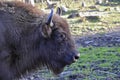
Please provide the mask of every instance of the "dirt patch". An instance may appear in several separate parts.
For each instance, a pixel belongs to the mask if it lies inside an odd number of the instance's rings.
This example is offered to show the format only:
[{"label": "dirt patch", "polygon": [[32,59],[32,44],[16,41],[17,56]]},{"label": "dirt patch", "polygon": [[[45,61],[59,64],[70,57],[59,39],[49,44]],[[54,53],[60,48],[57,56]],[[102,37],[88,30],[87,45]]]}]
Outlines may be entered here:
[{"label": "dirt patch", "polygon": [[101,47],[106,46],[110,47],[115,46],[120,46],[120,26],[117,26],[117,27],[110,31],[110,32],[103,34],[98,34],[87,36],[74,36],[74,37],[76,44],[77,47],[84,46],[82,47],[90,46]]}]

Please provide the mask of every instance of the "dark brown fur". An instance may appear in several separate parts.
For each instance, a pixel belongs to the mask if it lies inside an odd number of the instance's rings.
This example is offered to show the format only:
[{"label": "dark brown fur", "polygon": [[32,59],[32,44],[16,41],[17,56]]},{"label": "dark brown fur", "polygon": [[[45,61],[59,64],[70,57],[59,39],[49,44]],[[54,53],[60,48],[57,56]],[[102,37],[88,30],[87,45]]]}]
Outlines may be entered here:
[{"label": "dark brown fur", "polygon": [[[73,60],[75,56],[76,59],[77,52],[76,52],[73,40],[71,39],[71,35],[69,29],[69,27],[65,19],[62,18],[57,15],[57,14],[53,16],[53,20],[54,26],[51,28],[50,28],[52,32],[49,34],[50,33],[46,33],[50,35],[49,37],[44,37],[42,34],[43,31],[46,25],[48,27],[50,26],[45,24],[47,19],[48,14],[45,14],[43,11],[39,10],[32,6],[27,4],[25,4],[18,2],[0,2],[0,80],[13,80],[14,78],[18,78],[22,75],[28,71],[34,70],[42,66],[46,66],[56,74],[58,74],[63,71],[63,69],[66,65],[70,64],[75,60]],[[42,32],[41,30],[42,28]]]}]

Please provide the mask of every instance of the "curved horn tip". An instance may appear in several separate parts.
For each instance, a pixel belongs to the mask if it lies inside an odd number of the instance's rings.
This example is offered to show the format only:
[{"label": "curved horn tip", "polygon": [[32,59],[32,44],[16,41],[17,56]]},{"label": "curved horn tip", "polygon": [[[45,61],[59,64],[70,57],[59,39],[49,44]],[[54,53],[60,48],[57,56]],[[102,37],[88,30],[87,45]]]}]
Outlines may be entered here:
[{"label": "curved horn tip", "polygon": [[61,15],[61,8],[59,7],[58,6],[56,14]]},{"label": "curved horn tip", "polygon": [[51,24],[53,15],[53,8],[52,8],[50,13],[48,17],[47,23],[45,24],[50,25]]}]

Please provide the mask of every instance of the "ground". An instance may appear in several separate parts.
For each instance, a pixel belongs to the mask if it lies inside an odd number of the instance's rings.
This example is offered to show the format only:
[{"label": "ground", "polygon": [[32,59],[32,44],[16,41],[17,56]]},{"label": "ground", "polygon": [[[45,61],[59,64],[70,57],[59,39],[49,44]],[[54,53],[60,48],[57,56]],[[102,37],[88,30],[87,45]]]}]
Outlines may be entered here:
[{"label": "ground", "polygon": [[110,47],[115,46],[120,46],[120,26],[117,26],[110,31],[104,34],[98,34],[98,33],[94,35],[83,36],[81,37],[77,36],[73,37],[75,38],[75,40],[77,47],[83,46],[84,47],[88,46],[101,47],[106,46]]}]

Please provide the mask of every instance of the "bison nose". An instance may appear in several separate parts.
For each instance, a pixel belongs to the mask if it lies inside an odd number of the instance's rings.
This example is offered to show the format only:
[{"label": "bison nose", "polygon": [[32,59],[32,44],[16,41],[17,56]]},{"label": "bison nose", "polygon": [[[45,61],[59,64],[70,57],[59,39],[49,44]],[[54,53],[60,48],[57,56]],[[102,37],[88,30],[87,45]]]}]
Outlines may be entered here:
[{"label": "bison nose", "polygon": [[75,60],[76,62],[79,57],[81,55],[76,52],[72,52],[71,54],[65,56],[64,61],[67,62],[65,63],[69,65],[70,64],[75,62]]},{"label": "bison nose", "polygon": [[79,59],[80,55],[79,53],[74,56],[75,59]]},{"label": "bison nose", "polygon": [[73,57],[73,61],[75,62],[78,58],[79,60],[80,55],[78,52],[77,55],[76,53]]}]

